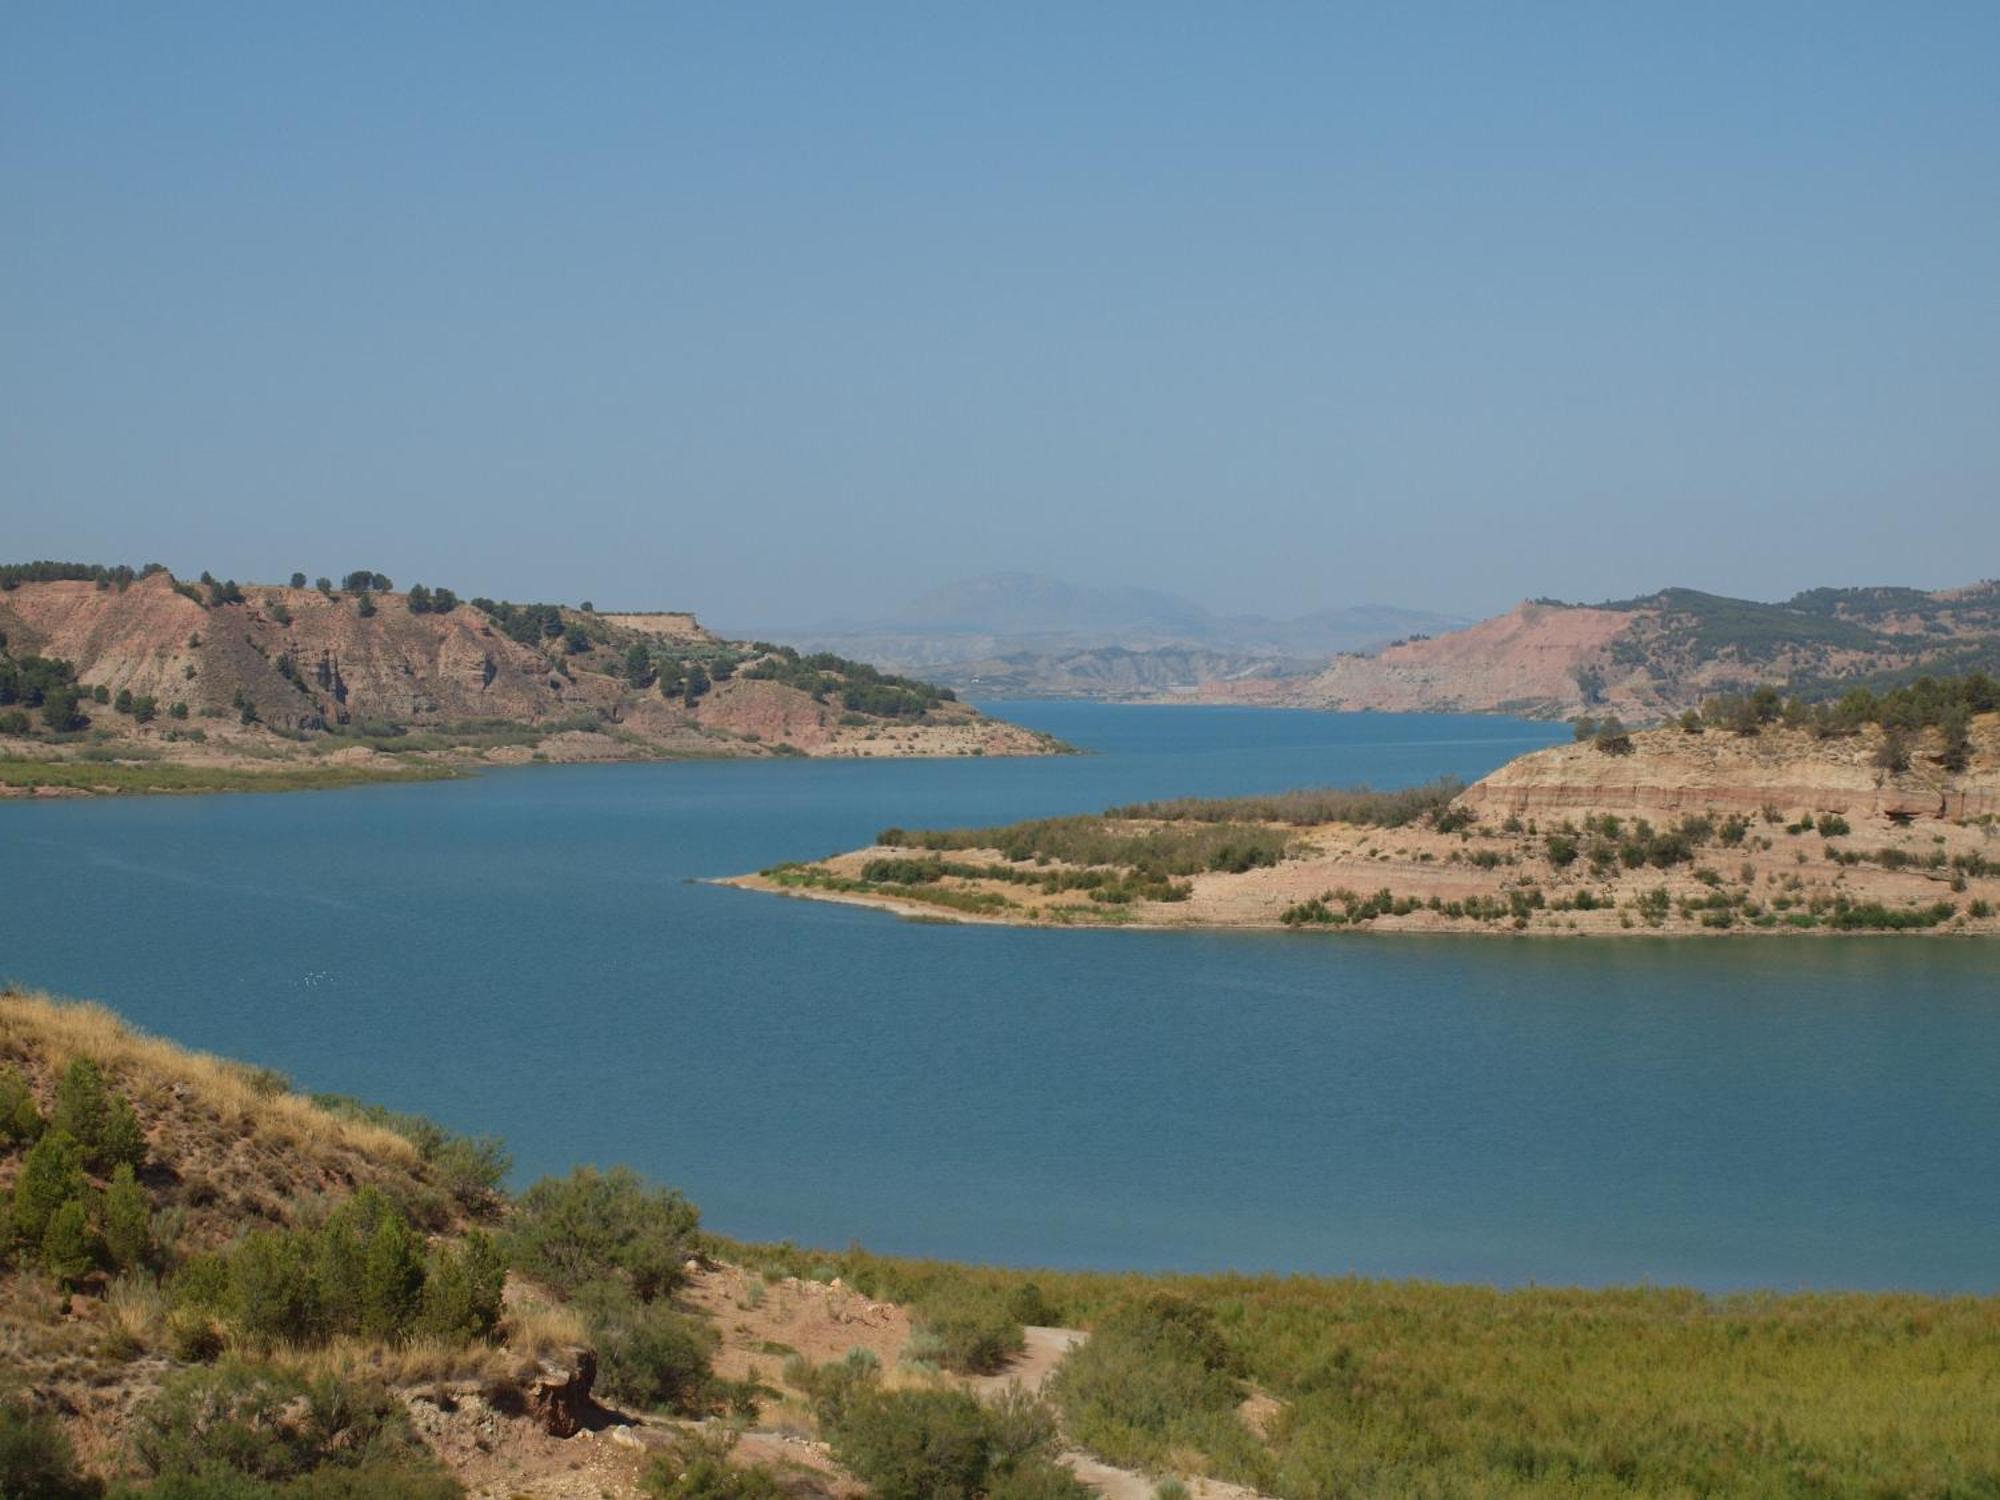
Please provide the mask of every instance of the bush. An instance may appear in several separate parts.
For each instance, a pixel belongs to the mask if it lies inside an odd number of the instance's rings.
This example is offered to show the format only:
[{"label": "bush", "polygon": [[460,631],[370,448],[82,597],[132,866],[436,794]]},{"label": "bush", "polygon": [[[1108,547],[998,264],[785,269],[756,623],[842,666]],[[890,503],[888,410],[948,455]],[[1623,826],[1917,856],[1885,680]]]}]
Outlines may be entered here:
[{"label": "bush", "polygon": [[733,1433],[682,1432],[667,1450],[655,1457],[640,1482],[641,1491],[653,1500],[784,1500],[787,1492],[769,1470],[761,1467],[737,1467],[727,1458],[736,1441]]},{"label": "bush", "polygon": [[445,1246],[436,1251],[423,1287],[417,1328],[429,1336],[455,1341],[485,1340],[493,1335],[499,1319],[506,1267],[497,1247],[488,1236],[473,1231],[459,1246]]},{"label": "bush", "polygon": [[620,1282],[601,1282],[583,1289],[577,1299],[590,1324],[598,1355],[598,1387],[609,1399],[690,1416],[703,1414],[714,1404],[715,1390],[710,1364],[716,1340],[709,1325],[659,1302],[640,1302]]},{"label": "bush", "polygon": [[13,1402],[0,1403],[0,1496],[10,1500],[90,1500],[101,1492],[99,1486],[78,1469],[72,1445],[56,1421]]},{"label": "bush", "polygon": [[1217,1456],[1247,1452],[1248,1435],[1234,1416],[1239,1393],[1232,1362],[1211,1314],[1202,1307],[1165,1293],[1154,1293],[1118,1305],[1101,1319],[1091,1338],[1068,1355],[1049,1386],[1073,1437],[1114,1462],[1143,1465],[1161,1463],[1171,1449],[1186,1445]]},{"label": "bush", "polygon": [[88,1209],[82,1197],[72,1197],[60,1204],[49,1220],[41,1241],[40,1258],[43,1269],[62,1286],[73,1287],[97,1268],[97,1241],[90,1225]]},{"label": "bush", "polygon": [[814,1379],[814,1410],[839,1462],[868,1484],[875,1500],[967,1500],[1005,1496],[1015,1500],[1085,1500],[1091,1493],[1051,1459],[1058,1432],[1052,1413],[1039,1400],[1015,1389],[989,1407],[961,1389],[881,1390],[876,1370],[850,1360],[846,1365],[827,1367]]},{"label": "bush", "polygon": [[31,1143],[40,1137],[44,1128],[44,1122],[25,1081],[17,1070],[10,1066],[0,1066],[0,1143]]},{"label": "bush", "polygon": [[313,1095],[312,1102],[320,1108],[389,1129],[409,1140],[417,1149],[432,1177],[461,1207],[479,1214],[495,1209],[497,1192],[513,1164],[503,1142],[493,1136],[469,1137],[455,1133],[425,1116],[396,1112],[340,1094],[322,1093]]},{"label": "bush", "polygon": [[568,1295],[587,1284],[608,1279],[622,1280],[639,1300],[648,1301],[672,1291],[681,1283],[683,1263],[695,1249],[699,1211],[677,1191],[651,1187],[625,1166],[604,1172],[581,1166],[563,1178],[543,1178],[520,1197],[507,1236],[509,1259],[527,1274]]},{"label": "bush", "polygon": [[283,1230],[258,1230],[249,1235],[227,1256],[228,1294],[225,1309],[232,1322],[255,1344],[314,1343],[324,1338],[328,1330],[327,1300],[315,1272],[312,1243],[307,1236]]},{"label": "bush", "polygon": [[72,1137],[58,1129],[45,1133],[26,1154],[13,1184],[12,1219],[15,1234],[25,1243],[39,1247],[52,1219],[65,1203],[81,1198],[86,1188],[82,1149]]},{"label": "bush", "polygon": [[1872,757],[1874,767],[1896,774],[1906,772],[1911,764],[1908,737],[1901,728],[1891,727],[1885,729]]},{"label": "bush", "polygon": [[138,1469],[156,1482],[142,1494],[208,1500],[212,1497],[300,1500],[448,1500],[464,1493],[412,1435],[404,1405],[381,1387],[328,1376],[309,1382],[297,1375],[239,1360],[169,1376],[156,1396],[136,1411],[129,1446]]},{"label": "bush", "polygon": [[250,1234],[225,1256],[196,1258],[181,1269],[171,1286],[177,1303],[224,1314],[252,1344],[314,1344],[338,1334],[362,1334],[392,1342],[420,1333],[470,1340],[490,1335],[498,1321],[504,1271],[498,1251],[487,1237],[472,1233],[460,1245],[443,1244],[428,1253],[401,1214],[376,1189],[364,1188],[336,1208],[318,1229],[263,1230]]},{"label": "bush", "polygon": [[1005,1292],[964,1283],[946,1282],[917,1303],[913,1316],[918,1331],[927,1341],[939,1362],[957,1373],[983,1375],[994,1374],[1025,1347],[1023,1329],[1009,1306]]},{"label": "bush", "polygon": [[103,1202],[103,1237],[108,1258],[115,1269],[129,1271],[147,1266],[153,1258],[153,1239],[150,1210],[145,1196],[138,1186],[132,1166],[128,1163],[121,1163],[115,1168]]},{"label": "bush", "polygon": [[886,1393],[876,1388],[851,1405],[830,1436],[835,1457],[868,1485],[875,1500],[971,1500],[983,1492],[990,1467],[988,1420],[976,1397],[957,1390],[915,1390]]},{"label": "bush", "polygon": [[141,1165],[146,1155],[146,1141],[131,1105],[122,1096],[106,1087],[100,1068],[89,1058],[79,1057],[72,1060],[57,1085],[51,1123],[54,1129],[66,1132],[82,1146],[86,1165],[94,1172],[110,1172],[117,1164]]}]

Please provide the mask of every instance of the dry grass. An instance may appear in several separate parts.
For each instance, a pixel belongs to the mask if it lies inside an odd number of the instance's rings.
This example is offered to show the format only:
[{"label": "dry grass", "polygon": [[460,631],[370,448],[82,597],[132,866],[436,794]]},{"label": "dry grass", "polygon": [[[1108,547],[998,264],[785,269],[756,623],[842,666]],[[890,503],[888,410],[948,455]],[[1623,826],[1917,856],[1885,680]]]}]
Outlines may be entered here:
[{"label": "dry grass", "polygon": [[330,1375],[347,1382],[374,1379],[394,1389],[443,1384],[476,1383],[484,1385],[504,1381],[519,1373],[520,1361],[510,1350],[482,1343],[416,1339],[398,1344],[374,1339],[342,1337],[316,1347],[282,1346],[275,1350],[243,1350],[309,1379]]},{"label": "dry grass", "polygon": [[510,1278],[500,1334],[507,1348],[520,1359],[535,1360],[565,1348],[589,1342],[589,1331],[583,1316],[574,1308],[545,1297],[531,1289],[517,1278]]},{"label": "dry grass", "polygon": [[270,1143],[321,1151],[352,1152],[415,1170],[421,1163],[410,1141],[382,1127],[333,1114],[279,1084],[274,1075],[207,1054],[191,1051],[134,1029],[106,1008],[92,1003],[63,1001],[10,989],[0,993],[0,1053],[40,1056],[52,1072],[59,1073],[74,1057],[87,1056],[109,1071],[140,1105],[185,1090],[198,1096],[222,1124]]},{"label": "dry grass", "polygon": [[110,1285],[104,1300],[104,1313],[109,1335],[118,1345],[129,1351],[136,1352],[154,1349],[162,1343],[166,1324],[167,1304],[158,1284],[147,1276],[120,1276]]}]

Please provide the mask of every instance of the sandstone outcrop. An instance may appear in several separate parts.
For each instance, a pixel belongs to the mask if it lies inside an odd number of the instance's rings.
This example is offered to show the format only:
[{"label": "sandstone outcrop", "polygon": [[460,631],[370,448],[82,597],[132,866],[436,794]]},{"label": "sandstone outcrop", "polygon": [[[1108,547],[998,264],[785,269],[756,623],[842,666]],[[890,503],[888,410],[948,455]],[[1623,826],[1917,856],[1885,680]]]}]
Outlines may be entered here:
[{"label": "sandstone outcrop", "polygon": [[1917,738],[1908,771],[1897,773],[1874,764],[1882,733],[1872,727],[1852,737],[1818,741],[1808,731],[1771,726],[1750,737],[1714,730],[1692,735],[1673,727],[1636,734],[1629,754],[1608,755],[1589,743],[1563,745],[1519,757],[1467,789],[1459,799],[1469,807],[1501,817],[1511,814],[1610,812],[1660,816],[1707,811],[1753,814],[1772,807],[1788,815],[1829,812],[1860,820],[1920,818],[1954,822],[2000,815],[2000,730],[1990,716],[1974,726],[1975,756],[1968,770],[1950,773],[1938,764],[1936,732]]}]

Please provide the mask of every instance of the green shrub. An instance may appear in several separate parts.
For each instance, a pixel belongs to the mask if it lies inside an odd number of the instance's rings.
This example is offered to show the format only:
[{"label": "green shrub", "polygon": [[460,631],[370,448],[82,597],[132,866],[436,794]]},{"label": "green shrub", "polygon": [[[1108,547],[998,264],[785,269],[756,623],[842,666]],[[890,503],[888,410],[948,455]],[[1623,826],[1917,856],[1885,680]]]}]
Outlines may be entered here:
[{"label": "green shrub", "polygon": [[462,1208],[480,1214],[495,1209],[499,1190],[513,1164],[503,1142],[494,1136],[468,1137],[452,1131],[425,1116],[393,1111],[339,1094],[321,1093],[312,1095],[312,1102],[321,1108],[394,1131],[415,1145],[432,1178]]},{"label": "green shrub", "polygon": [[1031,1327],[1059,1327],[1063,1321],[1063,1313],[1060,1307],[1050,1299],[1040,1284],[1033,1280],[1028,1280],[1006,1292],[1008,1313],[1014,1322]]},{"label": "green shrub", "polygon": [[226,1312],[232,1322],[255,1344],[315,1343],[327,1336],[327,1313],[315,1271],[312,1242],[308,1237],[285,1230],[268,1229],[251,1232],[227,1257],[229,1286]]},{"label": "green shrub", "polygon": [[598,1389],[614,1401],[686,1415],[704,1415],[714,1404],[716,1393],[710,1364],[717,1338],[708,1324],[661,1303],[638,1300],[621,1281],[604,1281],[581,1288],[576,1300],[589,1322],[598,1355]]},{"label": "green shrub", "polygon": [[1120,1304],[1101,1318],[1091,1338],[1067,1356],[1049,1386],[1072,1437],[1113,1462],[1144,1466],[1160,1463],[1175,1448],[1192,1448],[1217,1457],[1249,1462],[1255,1444],[1234,1414],[1239,1395],[1232,1359],[1211,1314],[1203,1307],[1166,1293],[1151,1293]]},{"label": "green shrub", "polygon": [[362,1266],[359,1327],[362,1334],[388,1340],[400,1339],[414,1324],[423,1299],[426,1269],[422,1246],[399,1214],[382,1214],[370,1238]]},{"label": "green shrub", "polygon": [[473,1231],[460,1245],[442,1247],[435,1251],[423,1289],[417,1328],[424,1334],[449,1340],[468,1341],[490,1339],[498,1325],[506,1266],[498,1248],[488,1236]]},{"label": "green shrub", "polygon": [[313,1345],[335,1335],[356,1334],[397,1342],[419,1333],[463,1341],[490,1337],[498,1321],[504,1272],[501,1256],[489,1237],[476,1233],[428,1251],[402,1214],[378,1191],[366,1187],[338,1205],[318,1228],[267,1229],[251,1233],[224,1255],[191,1257],[168,1282],[175,1305],[222,1317],[255,1347],[281,1343]]},{"label": "green shrub", "polygon": [[66,1132],[82,1146],[86,1165],[93,1171],[108,1172],[121,1162],[137,1167],[146,1159],[146,1141],[130,1103],[105,1085],[101,1070],[91,1059],[80,1057],[72,1059],[57,1085],[51,1123],[54,1129]]},{"label": "green shrub", "polygon": [[1002,1291],[959,1283],[946,1283],[918,1302],[913,1311],[916,1329],[929,1343],[938,1361],[953,1371],[966,1374],[994,1374],[1025,1347],[1022,1327],[1009,1305],[1007,1295]]},{"label": "green shrub", "polygon": [[8,1500],[91,1500],[100,1493],[100,1487],[78,1469],[72,1445],[57,1421],[13,1402],[0,1403],[0,1496]]},{"label": "green shrub", "polygon": [[830,1436],[835,1458],[869,1486],[875,1500],[972,1500],[983,1491],[991,1464],[988,1449],[990,1434],[985,1412],[975,1397],[957,1390],[917,1390],[886,1392],[873,1388],[851,1404]]},{"label": "green shrub", "polygon": [[43,1133],[44,1123],[31,1092],[21,1074],[11,1066],[0,1067],[0,1143],[27,1144],[36,1141]]},{"label": "green shrub", "polygon": [[142,1493],[151,1496],[277,1496],[335,1500],[380,1496],[404,1500],[448,1500],[463,1493],[413,1436],[403,1404],[379,1386],[325,1377],[312,1381],[272,1368],[238,1360],[167,1377],[158,1394],[136,1411],[128,1444],[135,1466],[155,1483]]},{"label": "green shrub", "polygon": [[562,1178],[543,1178],[521,1195],[505,1239],[510,1260],[525,1272],[561,1292],[572,1293],[587,1284],[613,1277],[624,1281],[639,1300],[647,1301],[672,1291],[682,1280],[682,1264],[695,1251],[700,1215],[679,1192],[648,1186],[637,1174],[622,1166],[606,1172],[581,1166]]},{"label": "green shrub", "polygon": [[815,1380],[814,1411],[840,1462],[869,1485],[874,1500],[969,1500],[1005,1496],[1012,1500],[1083,1500],[1091,1493],[1051,1460],[1058,1432],[1053,1416],[1039,1400],[1016,1389],[989,1407],[962,1390],[926,1389],[883,1392],[873,1369],[850,1362]]},{"label": "green shrub", "polygon": [[758,1466],[740,1467],[730,1463],[728,1456],[735,1443],[735,1434],[696,1432],[679,1433],[666,1451],[656,1456],[639,1482],[642,1492],[652,1500],[785,1500],[787,1492],[769,1470]]},{"label": "green shrub", "polygon": [[146,1267],[153,1259],[153,1236],[150,1210],[146,1197],[138,1185],[131,1164],[121,1162],[115,1169],[104,1197],[102,1215],[104,1244],[111,1264],[117,1270],[132,1270]]},{"label": "green shrub", "polygon": [[12,1219],[15,1234],[24,1242],[38,1246],[52,1218],[65,1203],[81,1198],[86,1188],[82,1148],[69,1134],[57,1128],[44,1134],[25,1155],[13,1186]]},{"label": "green shrub", "polygon": [[48,1221],[40,1244],[40,1259],[43,1269],[62,1286],[73,1287],[97,1268],[98,1243],[90,1224],[88,1207],[81,1197],[73,1197],[60,1204]]}]

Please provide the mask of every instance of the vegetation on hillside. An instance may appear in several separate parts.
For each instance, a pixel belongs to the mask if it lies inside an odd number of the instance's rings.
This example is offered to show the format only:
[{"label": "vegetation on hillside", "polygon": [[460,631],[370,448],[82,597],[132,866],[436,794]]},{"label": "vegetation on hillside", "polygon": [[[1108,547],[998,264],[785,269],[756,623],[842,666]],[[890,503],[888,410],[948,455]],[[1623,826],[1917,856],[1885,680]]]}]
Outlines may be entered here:
[{"label": "vegetation on hillside", "polygon": [[[13,1388],[0,1391],[0,1496],[444,1500],[464,1493],[411,1425],[408,1396],[453,1368],[503,1381],[508,1359],[541,1353],[533,1320],[596,1342],[604,1394],[635,1409],[747,1419],[774,1388],[714,1376],[715,1327],[676,1300],[690,1264],[720,1255],[766,1275],[832,1279],[911,1308],[915,1334],[904,1364],[888,1370],[866,1352],[821,1365],[787,1357],[781,1378],[842,1466],[881,1500],[1082,1500],[1087,1492],[1054,1459],[1065,1441],[1152,1474],[1215,1474],[1287,1500],[1468,1493],[1523,1500],[1729,1494],[1953,1500],[2000,1485],[2000,1431],[1988,1419],[1996,1300],[1893,1294],[1706,1295],[1675,1289],[1515,1290],[1332,1278],[1034,1272],[725,1242],[703,1231],[693,1204],[628,1172],[580,1169],[501,1201],[501,1148],[342,1099],[305,1100],[271,1073],[184,1053],[126,1030],[100,1010],[0,996],[0,1171],[7,1227],[7,1307],[58,1307],[56,1287],[69,1287],[72,1315],[10,1329]],[[690,1431],[651,1463],[643,1486],[660,1500],[777,1500],[792,1489],[778,1474],[733,1462],[729,1427]],[[1016,1392],[981,1401],[933,1371],[1002,1372],[1029,1324],[1088,1328],[1040,1398]],[[69,1443],[51,1385],[76,1378],[133,1380],[144,1387],[90,1474]],[[555,1300],[559,1313],[508,1304],[503,1273]],[[241,1184],[210,1176],[226,1158],[252,1169]],[[307,1182],[354,1183],[318,1197]]]},{"label": "vegetation on hillside", "polygon": [[[0,630],[0,738],[36,741],[0,764],[0,787],[89,792],[136,792],[334,785],[402,777],[405,768],[357,764],[338,771],[271,775],[254,762],[268,752],[296,761],[356,739],[392,753],[459,760],[518,745],[568,760],[574,748],[544,742],[579,728],[615,741],[615,758],[800,753],[798,729],[771,738],[744,723],[795,706],[757,698],[716,707],[717,689],[737,678],[777,683],[822,705],[807,729],[813,737],[939,722],[938,711],[957,702],[952,691],[830,654],[803,655],[788,646],[713,640],[696,628],[664,634],[582,607],[461,597],[453,589],[419,582],[397,597],[391,577],[375,569],[354,569],[307,587],[305,571],[294,571],[286,588],[252,588],[203,572],[198,582],[166,581],[215,621],[184,636],[155,612],[137,617],[150,643],[110,631],[111,649],[82,648],[75,663],[36,653]],[[36,584],[83,582],[116,593],[165,569],[39,561],[0,566],[0,593]],[[455,616],[460,625],[434,663],[408,631],[407,617]],[[354,621],[376,621],[402,666],[391,670],[352,638]],[[39,602],[14,601],[32,641]],[[483,660],[463,669],[463,648],[478,649],[489,636]],[[970,727],[975,715],[954,711],[942,721]],[[891,754],[920,748],[889,734]],[[530,659],[489,639],[496,634],[533,655]],[[465,677],[475,673],[480,697],[468,698]],[[235,720],[227,730],[190,720]],[[185,769],[130,764],[163,759]],[[658,715],[661,700],[687,713]],[[1037,749],[1064,748],[1038,735]]]},{"label": "vegetation on hillside", "polygon": [[1336,822],[1392,828],[1437,817],[1465,789],[1462,779],[1445,777],[1418,786],[1382,792],[1365,785],[1348,788],[1309,788],[1280,793],[1219,798],[1189,797],[1112,807],[1103,816],[1110,819],[1203,822],[1278,823],[1304,827]]},{"label": "vegetation on hillside", "polygon": [[[1714,1295],[1667,1288],[1518,1289],[1330,1278],[1219,1275],[1182,1277],[1015,1270],[745,1245],[730,1253],[778,1273],[836,1275],[872,1296],[909,1300],[955,1288],[1034,1299],[1040,1320],[1090,1328],[1093,1336],[1060,1369],[1050,1393],[1072,1437],[1107,1459],[1157,1471],[1209,1472],[1290,1500],[1354,1496],[1481,1495],[1520,1500],[1732,1494],[1945,1500],[2000,1485],[2000,1429],[1985,1420],[1995,1299],[1848,1293]],[[1243,1414],[1253,1396],[1271,1411],[1253,1421]]]},{"label": "vegetation on hillside", "polygon": [[801,654],[791,647],[759,644],[760,659],[743,670],[745,678],[777,681],[804,691],[817,701],[827,702],[836,697],[847,712],[892,718],[917,718],[946,702],[957,701],[952,690],[915,679],[883,673],[872,666],[828,653]]}]

